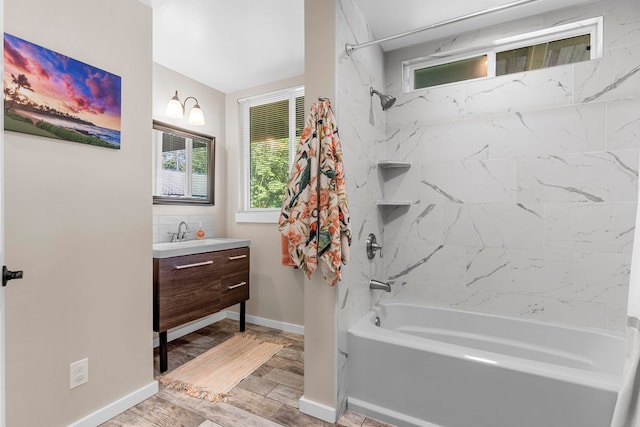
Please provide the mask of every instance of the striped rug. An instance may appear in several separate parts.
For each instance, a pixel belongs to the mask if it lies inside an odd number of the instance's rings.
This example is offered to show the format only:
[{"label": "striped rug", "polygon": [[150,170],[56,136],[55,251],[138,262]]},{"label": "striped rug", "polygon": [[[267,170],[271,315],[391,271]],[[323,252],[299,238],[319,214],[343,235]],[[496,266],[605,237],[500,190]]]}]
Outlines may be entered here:
[{"label": "striped rug", "polygon": [[232,388],[267,361],[289,343],[273,339],[258,337],[244,333],[239,333],[234,336],[174,370],[158,378],[159,382],[163,387],[181,392],[190,396],[214,402],[218,402],[224,399]]}]

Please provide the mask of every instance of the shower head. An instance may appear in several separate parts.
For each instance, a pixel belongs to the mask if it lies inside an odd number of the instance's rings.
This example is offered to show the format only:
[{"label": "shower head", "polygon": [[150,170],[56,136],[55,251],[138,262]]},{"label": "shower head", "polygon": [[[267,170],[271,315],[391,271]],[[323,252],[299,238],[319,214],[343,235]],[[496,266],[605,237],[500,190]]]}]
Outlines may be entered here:
[{"label": "shower head", "polygon": [[383,94],[376,90],[372,87],[370,87],[370,94],[371,98],[374,94],[377,94],[380,98],[381,106],[383,111],[385,111],[391,107],[396,102],[396,98],[392,96]]}]

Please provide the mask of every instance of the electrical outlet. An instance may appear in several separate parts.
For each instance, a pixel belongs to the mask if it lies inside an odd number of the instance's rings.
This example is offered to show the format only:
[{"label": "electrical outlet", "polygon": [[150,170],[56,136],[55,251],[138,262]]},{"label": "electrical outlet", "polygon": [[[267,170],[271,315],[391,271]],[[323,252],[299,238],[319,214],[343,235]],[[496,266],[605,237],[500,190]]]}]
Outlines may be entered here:
[{"label": "electrical outlet", "polygon": [[72,389],[88,382],[88,358],[86,358],[70,364],[70,389]]}]

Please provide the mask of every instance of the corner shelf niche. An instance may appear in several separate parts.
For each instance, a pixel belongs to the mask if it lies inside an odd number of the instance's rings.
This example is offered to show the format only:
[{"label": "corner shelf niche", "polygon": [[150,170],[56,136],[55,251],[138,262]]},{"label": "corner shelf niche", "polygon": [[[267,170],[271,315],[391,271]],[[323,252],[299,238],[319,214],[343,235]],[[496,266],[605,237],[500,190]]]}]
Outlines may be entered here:
[{"label": "corner shelf niche", "polygon": [[[383,170],[400,169],[409,169],[412,165],[410,161],[381,160],[377,160],[377,167]],[[380,200],[376,201],[376,205],[380,208],[392,207],[409,206],[411,205],[411,201],[407,200]],[[384,173],[383,176],[384,179]]]},{"label": "corner shelf niche", "polygon": [[411,201],[399,200],[392,200],[388,201],[384,200],[379,200],[375,202],[378,207],[392,207],[405,206],[409,206],[411,205]]},{"label": "corner shelf niche", "polygon": [[411,167],[411,162],[409,161],[404,161],[382,160],[378,160],[377,162],[377,166],[382,169],[396,169],[405,168],[407,169]]}]

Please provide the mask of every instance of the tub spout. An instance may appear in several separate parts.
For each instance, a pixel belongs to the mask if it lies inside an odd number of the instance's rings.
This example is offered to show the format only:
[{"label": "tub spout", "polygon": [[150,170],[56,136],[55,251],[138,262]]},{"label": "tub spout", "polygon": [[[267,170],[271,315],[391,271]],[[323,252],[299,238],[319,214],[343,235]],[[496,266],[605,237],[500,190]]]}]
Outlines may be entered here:
[{"label": "tub spout", "polygon": [[372,289],[383,290],[387,292],[391,292],[391,290],[390,283],[384,282],[374,279],[370,279],[369,284],[369,288]]}]

